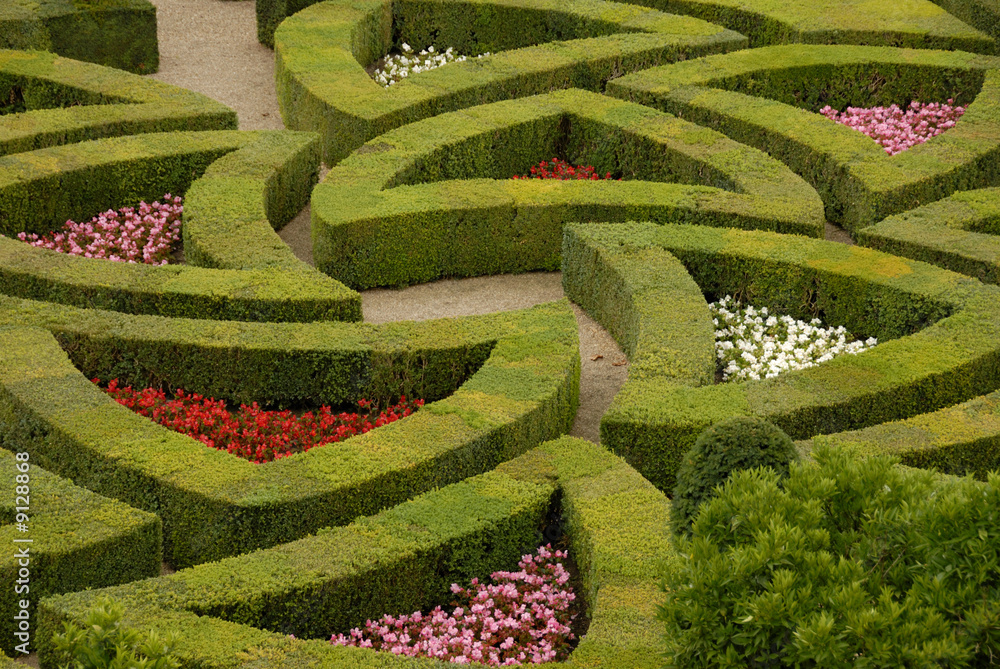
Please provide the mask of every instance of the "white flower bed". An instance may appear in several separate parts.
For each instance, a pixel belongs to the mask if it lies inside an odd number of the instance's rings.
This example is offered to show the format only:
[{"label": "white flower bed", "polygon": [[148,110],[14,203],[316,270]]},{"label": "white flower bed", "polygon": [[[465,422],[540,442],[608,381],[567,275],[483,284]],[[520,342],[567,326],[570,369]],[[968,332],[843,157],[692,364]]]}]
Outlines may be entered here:
[{"label": "white flower bed", "polygon": [[717,360],[722,371],[723,380],[771,378],[788,371],[808,368],[843,354],[857,354],[876,345],[878,340],[870,338],[863,342],[854,340],[844,327],[824,328],[818,318],[808,323],[785,316],[769,315],[767,307],[758,310],[751,306],[743,307],[728,295],[718,301],[709,305],[715,326]]},{"label": "white flower bed", "polygon": [[[376,82],[387,88],[410,75],[439,68],[451,62],[462,62],[467,60],[467,56],[454,54],[453,48],[449,47],[445,52],[435,52],[435,47],[431,46],[415,54],[409,44],[403,43],[401,47],[404,54],[388,56],[381,69],[377,69],[372,75]],[[488,52],[477,56],[476,59],[492,55]]]}]

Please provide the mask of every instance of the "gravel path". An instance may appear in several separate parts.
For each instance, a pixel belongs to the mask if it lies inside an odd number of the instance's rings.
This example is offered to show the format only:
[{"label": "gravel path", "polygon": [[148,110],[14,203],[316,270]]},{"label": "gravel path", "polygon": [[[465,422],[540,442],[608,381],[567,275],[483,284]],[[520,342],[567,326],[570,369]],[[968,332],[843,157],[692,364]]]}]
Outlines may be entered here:
[{"label": "gravel path", "polygon": [[[254,5],[253,1],[191,0],[152,0],[157,9],[161,70],[151,77],[205,94],[232,107],[238,113],[240,130],[282,129],[276,101],[273,73],[273,53],[256,41]],[[375,290],[362,293],[364,318],[372,322],[417,320],[519,309],[563,298],[559,272],[441,281],[400,290]],[[599,420],[626,378],[625,356],[607,332],[575,306],[580,335],[581,366],[580,409],[570,434],[599,442]],[[306,262],[312,263],[308,207],[280,232],[282,239]]]}]

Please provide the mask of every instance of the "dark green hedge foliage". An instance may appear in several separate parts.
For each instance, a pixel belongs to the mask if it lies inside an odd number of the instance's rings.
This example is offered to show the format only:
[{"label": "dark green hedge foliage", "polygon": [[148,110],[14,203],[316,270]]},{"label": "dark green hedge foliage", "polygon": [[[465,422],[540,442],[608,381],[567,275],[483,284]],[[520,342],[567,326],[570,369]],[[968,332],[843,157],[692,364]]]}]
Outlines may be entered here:
[{"label": "dark green hedge foliage", "polygon": [[[31,648],[33,652],[39,640],[37,622],[38,604],[44,596],[119,584],[160,575],[162,533],[160,520],[154,515],[93,493],[43,469],[35,458],[28,458],[28,472],[18,472],[14,452],[4,449],[14,447],[0,427],[0,482],[4,483],[0,497],[0,539],[6,547],[0,556],[0,577],[5,586],[4,596],[0,599],[0,650],[10,653],[22,642],[13,635],[18,626],[14,618],[21,600],[30,601]],[[24,474],[29,477],[29,533],[18,532],[14,524],[16,507],[25,505],[24,500],[16,501],[16,477]],[[27,566],[29,592],[13,592],[21,566]],[[28,565],[20,565],[16,552],[28,547]],[[0,328],[1,336],[17,336],[23,329]],[[6,421],[10,419],[5,406],[0,412]],[[31,539],[31,543],[13,543],[17,539]]]},{"label": "dark green hedge foliage", "polygon": [[159,65],[156,18],[156,8],[147,0],[9,0],[0,7],[0,49],[26,49],[52,51],[64,57],[82,60],[141,74],[155,73]]},{"label": "dark green hedge foliage", "polygon": [[[579,356],[575,321],[567,303],[554,303],[523,311],[478,317],[380,325],[321,322],[302,324],[248,323],[136,316],[0,297],[0,322],[47,328],[4,332],[0,355],[0,428],[6,448],[24,450],[43,465],[95,491],[158,514],[163,521],[166,559],[177,567],[199,563],[298,538],[321,527],[350,522],[353,518],[400,502],[426,490],[479,473],[569,429],[578,403]],[[260,466],[165,429],[117,404],[87,379],[96,377],[144,387],[149,385],[179,388],[230,401],[297,406],[325,403],[337,406],[363,397],[384,403],[401,395],[425,398],[429,404],[411,417],[345,441]]]},{"label": "dark green hedge foliage", "polygon": [[996,41],[1000,42],[1000,2],[996,0],[931,0],[936,4],[940,6],[951,14],[992,37]]},{"label": "dark green hedge foliage", "polygon": [[642,0],[642,4],[666,11],[692,15],[740,32],[748,36],[753,47],[790,43],[874,45],[917,48],[956,49],[984,53],[996,53],[995,31],[983,23],[971,23],[969,12],[949,14],[953,6],[977,3],[988,6],[996,0],[943,0],[937,3],[945,8],[932,7],[920,0],[904,0],[894,3],[861,3],[840,1],[788,0],[777,2],[770,0]]},{"label": "dark green hedge foliage", "polygon": [[[617,222],[633,219],[766,229],[820,236],[823,229],[822,205],[815,191],[781,164],[759,151],[736,143],[715,132],[650,109],[581,90],[570,90],[476,107],[420,121],[377,138],[331,170],[314,191],[312,203],[314,253],[318,268],[353,288],[406,285],[448,276],[471,276],[558,268],[564,221],[581,220]],[[560,154],[571,162],[593,165],[600,172],[621,173],[627,180],[598,182],[513,180],[509,176],[528,173],[531,166]]]},{"label": "dark green hedge foliage", "polygon": [[[661,378],[651,376],[626,382],[601,420],[601,440],[662,489],[671,489],[680,460],[707,426],[733,416],[758,416],[774,423],[794,439],[861,428],[911,417],[968,400],[1000,388],[1000,290],[961,275],[868,249],[786,235],[708,227],[633,223],[615,226],[575,224],[566,228],[577,244],[592,248],[591,257],[600,259],[605,249],[658,249],[678,257],[702,291],[713,298],[729,294],[746,302],[807,320],[816,317],[863,337],[877,336],[880,345],[862,354],[842,357],[816,367],[765,380],[697,386],[675,380],[668,364]],[[622,321],[657,329],[672,327],[666,323],[632,317]],[[565,284],[569,297],[574,300],[578,283]],[[674,284],[674,275],[666,271],[664,287]],[[611,274],[615,269],[597,267],[597,274]],[[608,308],[591,311],[599,321]]]},{"label": "dark green hedge foliage", "polygon": [[1000,188],[988,188],[957,192],[948,197],[885,219],[874,225],[857,231],[854,239],[860,244],[894,254],[927,262],[995,284],[1000,282],[1000,204]]},{"label": "dark green hedge foliage", "polygon": [[971,480],[943,481],[929,472],[896,468],[890,458],[858,459],[844,452],[823,448],[813,452],[818,464],[794,465],[787,481],[768,469],[741,471],[732,476],[716,499],[704,504],[693,525],[693,539],[680,550],[692,557],[667,574],[665,585],[667,600],[663,607],[671,667],[864,667],[986,667],[1000,651],[1000,570],[1000,479],[994,474],[986,485]]},{"label": "dark green hedge foliage", "polygon": [[[787,45],[716,55],[627,75],[608,84],[608,94],[661,109],[717,129],[738,141],[763,149],[788,165],[818,190],[826,206],[826,217],[853,232],[889,216],[944,197],[956,191],[1000,184],[1000,59],[959,52],[925,51],[877,47]],[[835,107],[907,104],[912,100],[944,102],[949,97],[969,106],[958,124],[942,135],[893,157],[864,134],[814,113],[825,104]]]},{"label": "dark green hedge foliage", "polygon": [[237,117],[234,111],[206,96],[178,87],[111,68],[63,58],[49,52],[0,50],[0,155],[23,152],[56,145],[107,137],[155,132],[237,129]]},{"label": "dark green hedge foliage", "polygon": [[[276,81],[279,104],[287,128],[315,131],[323,136],[325,162],[332,165],[369,140],[401,126],[448,111],[570,87],[601,91],[606,81],[627,72],[687,58],[746,47],[744,36],[697,19],[601,0],[580,0],[569,5],[552,0],[363,0],[332,0],[314,5],[283,22],[275,35]],[[457,63],[404,80],[387,89],[376,83],[363,69],[406,42],[418,49],[433,46],[469,56],[471,61]],[[473,57],[486,52],[495,54],[480,60]]]},{"label": "dark green hedge foliage", "polygon": [[[518,557],[537,546],[541,524],[558,499],[573,556],[579,566],[590,629],[564,666],[570,669],[599,666],[611,669],[654,669],[662,665],[661,629],[656,620],[657,580],[664,564],[675,559],[665,522],[669,514],[669,501],[628,465],[598,446],[578,439],[562,438],[536,448],[490,472],[432,491],[372,516],[285,545],[184,570],[172,575],[105,590],[49,598],[43,603],[42,638],[67,620],[80,620],[95,600],[111,595],[124,604],[128,628],[178,631],[184,641],[177,651],[186,666],[239,667],[351,667],[362,669],[446,666],[361,649],[330,646],[329,635],[386,613],[399,614],[449,601],[448,585],[513,567]],[[50,646],[40,652],[43,663],[51,657]]]},{"label": "dark green hedge foliage", "polygon": [[782,476],[787,476],[790,463],[799,457],[792,439],[779,428],[766,420],[750,416],[741,416],[722,421],[711,426],[700,434],[691,450],[682,459],[677,475],[677,483],[673,490],[671,521],[675,534],[687,534],[700,506],[715,496],[717,487],[722,485],[737,471],[768,466]]},{"label": "dark green hedge foliage", "polygon": [[149,266],[75,257],[31,247],[14,239],[0,239],[0,293],[87,308],[106,309],[136,314],[229,320],[266,321],[361,320],[360,296],[298,260],[274,232],[306,205],[319,165],[319,139],[312,133],[223,131],[194,133],[160,133],[90,141],[0,157],[0,230],[11,236],[18,232],[46,232],[68,219],[83,221],[99,212],[161,197],[166,192],[185,193],[183,235],[187,265]]},{"label": "dark green hedge foliage", "polygon": [[1000,471],[1000,392],[994,392],[956,405],[902,420],[836,434],[817,436],[801,445],[808,449],[827,444],[849,449],[860,456],[889,455],[899,459],[902,464],[919,468],[934,469],[947,474],[963,476],[970,474],[984,481],[989,471]]}]

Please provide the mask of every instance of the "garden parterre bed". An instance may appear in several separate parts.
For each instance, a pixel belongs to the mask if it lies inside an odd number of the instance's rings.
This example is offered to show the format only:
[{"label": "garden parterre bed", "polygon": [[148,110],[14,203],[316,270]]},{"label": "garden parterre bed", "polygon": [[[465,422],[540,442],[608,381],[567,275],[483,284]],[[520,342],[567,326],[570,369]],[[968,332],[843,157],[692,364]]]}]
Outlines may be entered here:
[{"label": "garden parterre bed", "polygon": [[[446,2],[320,3],[289,19],[276,33],[279,94],[286,124],[318,133],[233,133],[234,114],[192,93],[40,53],[0,52],[0,99],[12,101],[1,119],[0,225],[7,235],[122,203],[106,199],[184,192],[187,267],[111,270],[0,239],[0,447],[25,450],[79,494],[85,488],[122,500],[161,523],[163,557],[183,570],[161,578],[80,576],[72,593],[40,603],[42,666],[55,659],[46,637],[106,593],[82,589],[121,583],[109,592],[127,604],[126,627],[182,632],[185,667],[413,666],[410,660],[285,636],[294,624],[316,638],[375,617],[439,603],[449,584],[515,564],[560,496],[593,623],[568,665],[634,668],[663,666],[662,624],[655,620],[659,575],[673,563],[665,488],[685,444],[704,426],[735,413],[769,417],[809,446],[825,439],[847,444],[858,454],[896,452],[909,464],[979,474],[996,465],[995,390],[1000,371],[995,289],[941,270],[867,249],[846,249],[795,235],[820,236],[839,172],[806,173],[772,140],[755,150],[724,137],[725,124],[683,113],[684,120],[600,95],[605,86],[617,96],[622,74],[686,58],[678,67],[708,68],[702,55],[789,41],[882,44],[995,53],[995,41],[923,0],[898,2],[891,17],[875,5],[706,1],[670,2],[656,9],[695,14],[703,20],[612,3]],[[631,464],[585,442],[562,438],[575,412],[580,364],[570,309],[563,303],[505,315],[379,326],[356,323],[361,315],[359,295],[298,262],[273,233],[308,200],[321,157],[340,161],[312,200],[318,260],[331,276],[357,288],[563,265],[567,292],[611,331],[629,356],[629,381],[604,419],[604,441]],[[360,436],[337,456],[318,449],[254,467],[133,417],[89,384],[91,374],[208,393],[232,402],[260,400],[282,405],[417,393],[430,403],[414,416]],[[987,208],[995,157],[991,131],[995,61],[980,55],[883,49],[876,73],[903,77],[834,77],[857,87],[837,108],[957,98],[969,113],[944,134],[906,152],[960,173],[891,205],[865,197],[854,232],[894,212],[915,210],[912,222],[940,223],[932,202],[956,190],[941,206]],[[880,342],[876,349],[770,379],[714,386],[717,354],[708,301],[727,295],[807,320],[816,316]],[[404,42],[494,55],[414,75],[385,91],[363,69]],[[633,182],[509,178],[554,155]],[[727,84],[774,100],[797,91],[757,72]],[[258,1],[262,38],[307,3]],[[987,266],[966,261],[977,240],[933,239],[961,258],[953,268],[975,276]],[[989,212],[961,216],[964,234],[989,236]],[[988,0],[949,0],[977,28]],[[135,547],[140,565],[156,565],[161,548],[148,542]],[[835,136],[865,155],[883,150],[865,137]],[[794,82],[800,92],[830,94],[812,73]],[[841,45],[823,53],[846,62],[864,51]],[[717,226],[767,229],[784,234],[724,230]],[[75,553],[66,565],[90,564]],[[321,301],[304,307],[303,292]]]}]

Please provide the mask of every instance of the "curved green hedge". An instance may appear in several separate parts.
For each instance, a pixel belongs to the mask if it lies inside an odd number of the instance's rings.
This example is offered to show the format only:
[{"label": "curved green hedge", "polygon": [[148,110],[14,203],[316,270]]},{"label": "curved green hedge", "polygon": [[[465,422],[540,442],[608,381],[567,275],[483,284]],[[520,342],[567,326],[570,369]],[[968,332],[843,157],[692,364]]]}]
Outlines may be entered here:
[{"label": "curved green hedge", "polygon": [[[577,220],[618,221],[641,218],[663,222],[697,221],[709,225],[772,229],[816,236],[823,235],[822,205],[814,190],[778,162],[758,151],[734,142],[713,131],[644,107],[576,89],[471,108],[421,121],[378,137],[333,169],[314,190],[312,204],[314,253],[318,268],[354,288],[417,283],[445,276],[468,276],[558,268],[563,222]],[[620,172],[633,181],[569,182],[509,179],[512,174],[527,174],[530,166],[557,155],[576,163],[594,165],[598,172]]]},{"label": "curved green hedge", "polygon": [[[420,492],[479,473],[569,429],[577,407],[579,364],[575,320],[567,303],[554,303],[523,311],[479,317],[381,325],[331,323],[263,324],[134,316],[0,297],[0,323],[35,324],[50,331],[3,336],[0,354],[0,430],[7,432],[5,447],[26,450],[42,465],[99,493],[157,513],[163,521],[166,559],[180,567],[288,541],[400,502]],[[136,385],[160,384],[233,401],[291,404],[306,402],[338,405],[364,397],[383,401],[404,395],[426,398],[429,404],[411,417],[337,444],[259,466],[163,428],[117,404],[87,378],[118,379]]]},{"label": "curved green hedge", "polygon": [[[575,224],[567,226],[564,262],[568,297],[611,300],[613,295],[586,294],[585,276],[605,276],[600,281],[614,281],[613,275],[645,262],[646,274],[664,273],[663,290],[686,298],[680,305],[686,315],[695,307],[696,297],[665,259],[653,266],[656,256],[675,255],[704,293],[712,296],[735,295],[747,302],[801,318],[821,317],[828,325],[842,325],[857,336],[879,338],[880,345],[859,355],[843,356],[819,366],[763,380],[721,384],[693,386],[691,381],[670,372],[677,366],[667,357],[658,378],[651,374],[630,377],[601,421],[601,443],[622,455],[658,487],[671,487],[679,460],[706,426],[734,415],[755,415],[771,420],[796,440],[905,418],[952,405],[1000,388],[1000,289],[942,269],[863,248],[793,236],[695,226],[634,223],[615,226]],[[582,304],[600,321],[609,310],[638,311],[641,301],[620,306]],[[629,317],[629,327],[680,328],[653,318]],[[710,343],[700,329],[688,347],[704,356]],[[644,338],[641,330],[630,337]]]},{"label": "curved green hedge", "polygon": [[953,15],[960,19],[993,37],[995,41],[1000,41],[1000,1],[996,0],[931,0]]},{"label": "curved green hedge", "polygon": [[[544,444],[490,472],[420,496],[373,516],[279,547],[188,569],[173,575],[109,589],[50,598],[43,602],[42,638],[60,627],[61,620],[76,619],[100,596],[113,596],[125,604],[127,627],[178,630],[185,641],[178,651],[186,666],[239,667],[439,667],[445,664],[359,649],[330,646],[327,634],[363,624],[366,618],[448,603],[448,584],[513,566],[519,556],[537,546],[537,533],[554,501],[560,499],[573,557],[579,565],[591,623],[587,634],[567,662],[544,667],[650,669],[661,666],[661,626],[655,618],[660,571],[675,558],[667,528],[669,501],[625,463],[598,446],[578,439],[565,438]],[[42,662],[50,661],[52,648],[42,647]]]},{"label": "curved green hedge", "polygon": [[[736,140],[757,147],[786,163],[819,191],[825,203],[827,218],[853,232],[891,215],[946,196],[955,191],[1000,184],[1000,59],[958,52],[918,51],[892,48],[790,45],[735,52],[656,68],[609,81],[608,94],[646,104],[717,129]],[[890,158],[882,147],[859,132],[812,112],[827,103],[835,108],[909,103],[913,99],[942,102],[950,96],[969,108],[954,129]]]},{"label": "curved green hedge", "polygon": [[1000,283],[1000,216],[1000,187],[957,192],[946,198],[888,218],[870,227],[859,230],[855,236],[859,244],[891,253],[927,262],[992,283]]},{"label": "curved green hedge", "polygon": [[23,231],[43,232],[70,218],[81,222],[99,211],[186,191],[183,233],[187,265],[147,266],[71,256],[33,247],[14,239],[0,238],[0,294],[138,314],[249,321],[361,320],[360,296],[298,260],[274,232],[298,213],[308,200],[319,166],[319,142],[315,134],[267,131],[251,132],[222,131],[194,133],[158,133],[90,141],[0,157],[0,231],[10,235]]},{"label": "curved green hedge", "polygon": [[61,56],[87,61],[142,74],[156,72],[159,64],[156,17],[156,8],[147,0],[7,0],[0,7],[0,48],[53,51]]},{"label": "curved green hedge", "polygon": [[[748,43],[742,35],[699,20],[602,0],[580,0],[571,5],[551,0],[417,0],[327,0],[285,20],[275,34],[276,82],[283,119],[288,128],[321,132],[324,144],[324,161],[333,164],[370,139],[423,118],[466,107],[570,87],[600,90],[609,79],[626,72],[680,59],[741,48]],[[418,48],[431,45],[471,56],[491,51],[489,58],[451,64],[383,89],[363,69],[406,41]]]},{"label": "curved green hedge", "polygon": [[[30,650],[35,650],[38,631],[37,606],[43,596],[120,584],[159,575],[161,567],[161,522],[156,516],[92,493],[63,478],[50,473],[29,459],[27,472],[18,472],[14,453],[0,448],[0,480],[3,484],[0,508],[4,515],[0,528],[0,539],[6,548],[0,555],[0,577],[6,590],[0,604],[0,650],[11,653],[23,642],[13,635],[18,626],[14,616],[21,600],[29,600]],[[23,500],[16,500],[15,477],[26,474],[29,478],[29,516],[27,533],[19,532],[14,524],[16,507],[25,505]],[[21,567],[27,567],[30,575],[22,582],[30,588],[19,593],[14,591]],[[3,336],[15,337],[31,333],[27,328],[4,328]],[[0,431],[0,447],[7,446],[7,437]],[[27,548],[27,557],[18,554]]]},{"label": "curved green hedge", "polygon": [[[978,30],[960,20],[972,20],[968,12],[949,14],[952,6],[977,0],[933,0],[937,5],[948,3],[949,7],[939,7],[926,0],[901,0],[893,2],[867,2],[851,0],[642,0],[640,4],[667,11],[692,15],[739,31],[750,38],[752,46],[767,46],[781,43],[846,44],[948,49],[958,49],[986,53],[995,53],[998,45],[992,40],[993,32],[980,23],[973,24]],[[987,4],[995,0],[978,0]]]},{"label": "curved green hedge", "polygon": [[154,132],[237,129],[237,117],[234,111],[206,96],[185,89],[110,68],[60,57],[48,52],[0,50],[0,155],[29,151],[50,146],[106,137]]},{"label": "curved green hedge", "polygon": [[932,468],[946,474],[963,476],[971,474],[984,481],[988,473],[1000,470],[1000,392],[994,392],[953,406],[901,420],[862,429],[815,437],[801,445],[808,450],[821,443],[848,448],[860,457],[875,455],[891,455],[899,458],[902,464],[920,468]]}]

